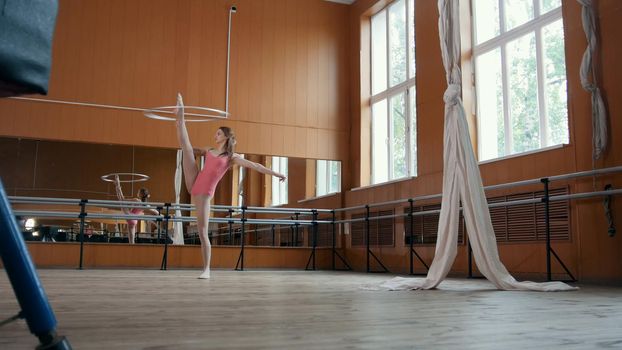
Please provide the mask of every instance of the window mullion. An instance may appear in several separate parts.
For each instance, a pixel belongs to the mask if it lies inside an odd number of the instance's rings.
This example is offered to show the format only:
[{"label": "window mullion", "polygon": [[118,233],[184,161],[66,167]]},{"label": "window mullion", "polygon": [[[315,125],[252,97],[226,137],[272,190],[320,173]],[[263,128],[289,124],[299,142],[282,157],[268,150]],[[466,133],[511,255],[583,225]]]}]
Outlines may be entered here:
[{"label": "window mullion", "polygon": [[[406,156],[406,160],[407,174],[412,177],[411,170],[411,139],[410,132],[411,134],[410,125],[410,100],[408,90],[408,88],[406,88],[403,96],[405,96],[405,107],[406,119],[405,117],[406,125],[405,127],[406,131],[406,137],[405,142],[406,150],[405,154]],[[405,1],[405,28],[406,36],[405,34],[406,48],[406,81],[410,81],[412,72],[410,72],[411,65],[410,62],[410,42],[411,44],[410,35],[410,30],[411,26],[410,19],[410,12],[409,1]],[[414,43],[414,37],[412,42]]]},{"label": "window mullion", "polygon": [[498,0],[499,8],[499,16],[500,32],[502,36],[506,31],[505,14],[505,1],[503,0]]},{"label": "window mullion", "polygon": [[405,151],[406,158],[406,162],[407,172],[408,176],[413,176],[411,169],[412,169],[412,157],[411,153],[412,147],[412,141],[411,132],[412,134],[411,126],[410,99],[410,94],[407,88],[404,93],[405,103],[404,113],[406,114],[405,122],[406,136],[405,142],[406,152]]},{"label": "window mullion", "polygon": [[546,86],[545,85],[545,80],[544,56],[542,40],[542,28],[537,28],[535,32],[536,40],[536,57],[537,69],[538,91],[537,90],[539,112],[540,130],[540,147],[544,147],[549,146],[547,129],[548,120],[545,97]]},{"label": "window mullion", "polygon": [[409,13],[409,1],[405,0],[405,6],[404,4],[405,12],[405,28],[404,28],[406,33],[405,38],[406,58],[405,62],[406,66],[406,79],[404,80],[408,81],[410,77],[411,72],[410,71],[410,55],[409,36],[410,32]]},{"label": "window mullion", "polygon": [[509,87],[509,75],[508,68],[509,70],[506,54],[506,44],[502,44],[500,48],[501,54],[502,78],[503,99],[503,103],[505,143],[505,155],[511,154],[513,140],[512,133],[511,121],[510,108],[512,102],[510,98]]},{"label": "window mullion", "polygon": [[329,164],[329,166],[327,170],[327,174],[328,178],[329,188],[327,192],[333,193],[333,189],[332,191],[333,185],[332,168],[334,164],[335,161],[330,161]]},{"label": "window mullion", "polygon": [[391,86],[390,81],[391,81],[390,77],[391,67],[390,53],[391,49],[390,36],[390,26],[389,19],[390,21],[389,12],[389,7],[385,10],[386,36],[386,48],[385,46],[386,52],[386,63],[387,61],[386,68],[387,72],[386,77],[386,81],[387,91]]},{"label": "window mullion", "polygon": [[[392,153],[392,146],[390,141],[392,136],[391,131],[391,127],[390,123],[391,117],[390,113],[391,107],[391,103],[390,96],[387,96],[387,107],[386,120],[385,120],[387,127],[387,139],[384,140],[387,146],[388,158],[387,156],[388,174],[388,180],[392,180],[393,176],[392,167],[392,161],[391,157]],[[391,88],[391,64],[390,53],[391,49],[390,34],[390,18],[389,14],[391,5],[385,10],[386,22],[386,38],[387,46],[386,44],[387,68],[387,93],[389,93]]]},{"label": "window mullion", "polygon": [[393,181],[393,161],[392,157],[393,153],[393,145],[391,141],[393,138],[393,130],[391,120],[392,120],[391,111],[391,98],[387,98],[387,120],[386,118],[387,125],[387,137],[386,141],[388,153],[387,161],[388,163],[388,179]]},{"label": "window mullion", "polygon": [[415,86],[416,82],[416,78],[414,77],[410,79],[395,86],[384,91],[378,93],[370,97],[370,101],[372,105],[377,102],[388,98],[389,96],[397,94],[397,93]]},{"label": "window mullion", "polygon": [[372,126],[370,129],[371,151],[370,149],[371,159],[371,168],[370,166],[371,174],[371,182],[375,184],[377,182],[376,181],[375,177],[377,176],[376,172],[374,171],[374,167],[375,157],[378,155],[375,155],[374,150],[374,133],[375,131],[373,127],[373,121],[375,117],[374,114],[373,101],[371,105],[372,106],[371,111],[371,122]]},{"label": "window mullion", "polygon": [[332,170],[332,160],[327,160],[326,163],[326,171],[324,171],[324,172],[326,176],[326,191],[324,191],[324,195],[325,194],[331,193],[332,183],[332,176],[331,178]]}]

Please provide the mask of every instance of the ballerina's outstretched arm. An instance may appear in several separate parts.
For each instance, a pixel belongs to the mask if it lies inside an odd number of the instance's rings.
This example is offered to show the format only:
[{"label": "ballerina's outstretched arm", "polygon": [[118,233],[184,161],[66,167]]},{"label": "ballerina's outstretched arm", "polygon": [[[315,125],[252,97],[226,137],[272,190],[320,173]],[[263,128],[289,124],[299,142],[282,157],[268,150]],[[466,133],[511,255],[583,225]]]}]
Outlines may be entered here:
[{"label": "ballerina's outstretched arm", "polygon": [[281,182],[285,181],[288,177],[286,175],[276,172],[266,167],[261,164],[253,162],[243,158],[239,154],[234,154],[232,158],[233,163],[240,166],[247,168],[252,169],[261,173],[271,175],[279,178]]}]

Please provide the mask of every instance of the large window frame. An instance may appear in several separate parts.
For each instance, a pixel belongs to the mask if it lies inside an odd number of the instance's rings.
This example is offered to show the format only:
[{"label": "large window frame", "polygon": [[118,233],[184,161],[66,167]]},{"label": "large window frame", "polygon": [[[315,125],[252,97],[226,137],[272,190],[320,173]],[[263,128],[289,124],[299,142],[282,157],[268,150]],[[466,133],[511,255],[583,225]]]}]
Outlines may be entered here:
[{"label": "large window frame", "polygon": [[[477,116],[477,130],[478,157],[480,161],[492,161],[522,154],[530,153],[560,145],[569,143],[569,130],[566,61],[564,52],[564,77],[565,98],[563,109],[565,109],[565,137],[558,137],[556,142],[550,135],[548,98],[547,93],[554,93],[553,89],[548,90],[546,59],[544,29],[561,22],[562,36],[564,25],[561,4],[553,9],[543,9],[545,3],[553,3],[553,1],[537,0],[530,0],[533,12],[533,17],[508,29],[510,25],[506,19],[506,0],[497,0],[498,18],[492,20],[497,27],[499,33],[479,43],[477,36],[477,17],[476,0],[471,0],[472,15],[473,59],[476,110]],[[538,120],[538,146],[528,149],[516,150],[517,146],[513,126],[516,121],[512,113],[512,96],[514,92],[509,85],[511,80],[509,51],[508,47],[529,36],[533,35],[535,39],[535,47],[537,100],[535,104]],[[500,58],[502,107],[497,116],[494,124],[498,131],[491,138],[490,127],[491,114],[486,115],[482,110],[484,102],[479,98],[490,100],[490,96],[484,97],[485,93],[478,81],[478,58],[482,57],[487,54],[495,54],[494,50],[499,50]],[[503,128],[498,127],[502,113]],[[492,149],[492,139],[496,139],[495,150]],[[489,64],[481,71],[492,69]],[[491,19],[487,16],[484,20],[490,23]],[[490,84],[486,84],[486,89],[490,89]]]},{"label": "large window frame", "polygon": [[[371,55],[370,59],[371,65],[371,89],[370,106],[372,111],[370,124],[371,136],[371,183],[376,184],[416,176],[417,172],[416,131],[416,87],[414,26],[415,28],[414,9],[415,0],[397,0],[370,17],[371,29]],[[392,85],[391,48],[391,10],[404,4],[405,42],[399,42],[405,49],[405,65],[406,75],[405,80]],[[396,142],[392,105],[396,98],[402,99],[404,107],[402,112],[405,116],[405,138],[403,142],[405,150],[405,172],[403,168],[400,175],[396,171]],[[374,21],[383,19],[378,16],[384,16],[385,26],[384,30],[385,38],[383,43],[386,57],[378,58],[374,40]],[[386,80],[386,85],[380,91],[376,91],[379,81],[378,74]],[[378,129],[382,124],[386,124],[386,130]],[[379,105],[384,111],[373,107],[378,107]],[[383,67],[387,72],[382,72]]]}]

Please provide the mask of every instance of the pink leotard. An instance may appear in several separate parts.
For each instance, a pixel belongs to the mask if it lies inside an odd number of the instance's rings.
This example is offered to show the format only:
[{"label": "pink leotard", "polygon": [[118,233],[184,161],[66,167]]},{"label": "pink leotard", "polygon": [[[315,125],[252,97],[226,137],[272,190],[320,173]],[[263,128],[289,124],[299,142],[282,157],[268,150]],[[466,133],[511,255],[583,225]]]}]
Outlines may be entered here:
[{"label": "pink leotard", "polygon": [[[129,210],[130,215],[131,214],[141,214],[143,211],[143,209],[139,208],[133,208]],[[134,227],[137,225],[138,221],[139,220],[126,220],[129,227]]]},{"label": "pink leotard", "polygon": [[229,157],[225,156],[215,156],[208,150],[205,157],[205,164],[203,169],[197,176],[191,190],[191,195],[206,195],[213,196],[217,185],[220,180],[229,168]]}]

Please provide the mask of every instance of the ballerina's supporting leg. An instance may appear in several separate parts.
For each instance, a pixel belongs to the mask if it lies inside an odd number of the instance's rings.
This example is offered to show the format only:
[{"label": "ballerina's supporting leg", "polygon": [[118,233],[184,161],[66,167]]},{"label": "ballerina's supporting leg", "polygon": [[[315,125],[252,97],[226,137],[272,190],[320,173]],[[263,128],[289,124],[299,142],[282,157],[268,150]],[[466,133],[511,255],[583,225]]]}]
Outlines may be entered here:
[{"label": "ballerina's supporting leg", "polygon": [[208,234],[208,230],[210,213],[210,206],[211,196],[205,196],[199,195],[195,197],[197,215],[197,220],[200,240],[201,242],[201,249],[203,257],[203,271],[199,278],[204,279],[210,278],[211,245]]},{"label": "ballerina's supporting leg", "polygon": [[135,224],[128,224],[128,243],[130,244],[134,244],[135,242],[136,229],[137,225]]}]

